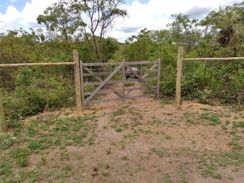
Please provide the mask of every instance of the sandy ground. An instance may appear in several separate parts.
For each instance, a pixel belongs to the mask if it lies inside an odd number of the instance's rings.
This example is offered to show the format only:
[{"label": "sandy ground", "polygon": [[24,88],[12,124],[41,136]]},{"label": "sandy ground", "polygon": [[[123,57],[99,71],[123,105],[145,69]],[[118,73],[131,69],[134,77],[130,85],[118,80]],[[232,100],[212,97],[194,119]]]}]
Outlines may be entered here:
[{"label": "sandy ground", "polygon": [[[73,146],[67,147],[67,152],[74,155],[69,161],[78,173],[68,181],[72,182],[91,182],[98,183],[103,182],[114,183],[118,182],[125,183],[144,183],[171,182],[226,183],[231,182],[240,183],[244,183],[244,168],[240,167],[237,169],[232,166],[219,167],[216,171],[222,178],[215,178],[213,176],[204,176],[200,167],[202,159],[211,157],[217,154],[228,153],[232,152],[232,147],[229,145],[233,139],[230,134],[231,126],[226,125],[226,130],[223,130],[223,125],[226,121],[243,120],[244,115],[244,111],[240,111],[236,112],[228,107],[218,106],[210,106],[188,101],[183,102],[181,109],[177,109],[174,103],[166,104],[159,100],[149,97],[144,97],[133,100],[129,100],[125,102],[118,101],[114,101],[91,106],[82,113],[87,114],[95,111],[98,118],[98,126],[96,130],[96,139],[93,145],[81,147]],[[220,116],[221,124],[217,125],[207,125],[198,118],[196,115],[207,112],[215,113]],[[58,151],[52,151],[49,155],[51,164],[55,164],[60,163]],[[240,143],[244,142],[243,136],[240,136]],[[113,94],[106,96],[106,98],[112,98]],[[134,95],[140,94],[137,90]],[[77,161],[77,156],[80,157]]]}]

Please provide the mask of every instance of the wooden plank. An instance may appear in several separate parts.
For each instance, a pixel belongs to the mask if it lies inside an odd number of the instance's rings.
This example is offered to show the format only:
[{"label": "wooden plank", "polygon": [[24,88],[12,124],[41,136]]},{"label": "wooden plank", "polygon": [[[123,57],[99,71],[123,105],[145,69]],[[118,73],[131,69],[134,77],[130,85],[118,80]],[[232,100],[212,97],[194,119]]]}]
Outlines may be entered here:
[{"label": "wooden plank", "polygon": [[[98,76],[94,75],[94,76],[97,80],[102,81],[100,82],[98,83],[100,83],[99,86],[101,83],[102,82],[103,82],[103,79]],[[91,74],[95,73],[90,69],[86,67],[84,67],[85,70]],[[121,94],[116,91],[112,89],[115,94],[120,97],[123,97]],[[109,72],[109,74],[110,74],[110,73]]]},{"label": "wooden plank", "polygon": [[157,81],[157,98],[161,97],[160,96],[160,83],[161,69],[161,62],[159,59],[158,64],[158,74],[157,78],[158,76]]},{"label": "wooden plank", "polygon": [[122,63],[120,62],[111,62],[107,63],[83,63],[83,66],[87,67],[100,66],[118,66]]},{"label": "wooden plank", "polygon": [[11,64],[0,64],[0,68],[11,68],[22,67],[26,67],[41,66],[64,66],[71,65],[75,65],[75,62],[58,62],[56,63],[27,63]]},{"label": "wooden plank", "polygon": [[[84,85],[84,87],[97,86],[98,86],[103,82],[85,82]],[[138,79],[127,79],[125,83],[126,84],[131,84],[140,82],[140,80]],[[114,81],[110,81],[106,83],[106,85],[110,85],[115,84],[123,83],[123,80],[112,80]],[[153,77],[155,78],[142,78],[146,81],[157,80],[157,77]]]},{"label": "wooden plank", "polygon": [[[158,66],[158,64],[155,64],[148,70],[151,71],[157,68]],[[143,79],[149,76],[149,73],[147,73],[142,76]]]},{"label": "wooden plank", "polygon": [[244,60],[244,57],[228,57],[226,58],[185,58],[182,60],[187,61],[237,61]]},{"label": "wooden plank", "polygon": [[73,58],[75,63],[74,68],[74,72],[75,84],[76,100],[76,110],[78,114],[81,112],[82,108],[81,89],[82,91],[81,87],[81,83],[80,66],[78,51],[77,50],[73,50]]},{"label": "wooden plank", "polygon": [[131,69],[132,68],[127,65],[126,66],[129,70],[130,68],[130,71],[141,81],[146,85],[146,87],[154,93],[156,91],[153,90],[151,85],[144,79],[140,76],[132,69]]},{"label": "wooden plank", "polygon": [[176,86],[176,103],[178,108],[180,108],[181,104],[181,86],[182,74],[183,58],[183,46],[181,46],[178,48],[178,52],[177,67],[177,71]]},{"label": "wooden plank", "polygon": [[[86,67],[83,67],[84,71],[85,69],[88,73],[92,73],[94,72],[90,69]],[[99,77],[95,75],[94,77],[99,81],[102,82],[103,81],[102,78]],[[83,65],[82,64],[82,66],[83,66]]]},{"label": "wooden plank", "polygon": [[7,131],[7,127],[5,119],[4,109],[3,102],[3,96],[0,90],[0,134],[2,132],[6,132]]},{"label": "wooden plank", "polygon": [[[98,66],[117,66],[121,64],[123,62],[110,62],[106,63],[83,63],[83,66],[89,67]],[[139,61],[137,62],[125,62],[125,64],[130,65],[147,65],[154,64],[158,61]]]},{"label": "wooden plank", "polygon": [[94,72],[92,73],[84,73],[83,76],[86,77],[90,77],[101,76],[105,76],[111,74],[111,72]]},{"label": "wooden plank", "polygon": [[83,64],[81,60],[80,63],[80,72],[81,80],[80,78],[81,82],[81,97],[82,107],[84,107],[84,98],[85,100],[84,91],[84,83],[83,68]]},{"label": "wooden plank", "polygon": [[89,101],[103,88],[110,79],[112,79],[112,76],[113,78],[115,74],[123,67],[123,63],[121,63],[107,78],[103,81],[99,87],[97,87],[97,88],[93,93],[93,94],[88,97],[85,101],[85,104],[88,104]]},{"label": "wooden plank", "polygon": [[158,62],[156,61],[139,61],[137,62],[125,62],[126,65],[148,65],[155,64]]}]

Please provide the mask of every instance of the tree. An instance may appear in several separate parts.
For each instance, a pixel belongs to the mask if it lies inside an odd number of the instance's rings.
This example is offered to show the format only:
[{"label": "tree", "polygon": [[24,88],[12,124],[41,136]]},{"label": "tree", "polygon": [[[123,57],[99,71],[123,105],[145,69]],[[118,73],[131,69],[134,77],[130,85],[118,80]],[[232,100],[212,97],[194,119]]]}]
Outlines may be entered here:
[{"label": "tree", "polygon": [[[85,37],[87,41],[91,41],[98,60],[102,62],[104,59],[104,53],[103,55],[104,47],[104,43],[103,39],[106,32],[111,26],[116,18],[126,16],[127,12],[124,10],[119,8],[119,5],[123,3],[123,0],[109,0],[111,1],[103,0],[63,0],[58,3],[53,4],[52,6],[48,8],[44,11],[44,15],[39,15],[38,19],[37,19],[39,23],[44,23],[48,30],[55,31],[61,34],[67,40],[69,35],[73,36],[75,34]],[[89,38],[91,34],[92,39]]]},{"label": "tree", "polygon": [[143,60],[149,60],[151,53],[153,45],[153,42],[151,38],[151,34],[152,32],[146,29],[142,29],[144,30],[141,30],[138,36],[133,36],[127,39],[126,44],[127,47],[125,51],[125,58],[128,60],[140,61]]},{"label": "tree", "polygon": [[192,47],[196,45],[198,41],[201,34],[201,33],[198,28],[198,20],[196,19],[191,20],[187,15],[179,14],[175,15],[172,15],[172,16],[175,20],[170,24],[168,26],[172,34],[172,38],[176,43],[185,45],[188,52],[192,49]]},{"label": "tree", "polygon": [[215,44],[219,44],[221,46],[219,47],[227,48],[231,48],[235,52],[233,56],[236,56],[236,46],[238,46],[240,42],[243,42],[244,34],[244,23],[243,14],[244,10],[243,3],[239,4],[236,4],[232,6],[229,6],[223,9],[221,7],[219,10],[213,11],[202,21],[201,20],[201,25],[206,27],[206,32],[210,33],[212,36],[216,38]]},{"label": "tree", "polygon": [[37,20],[39,24],[44,23],[48,31],[54,32],[56,34],[56,38],[60,33],[60,37],[64,39],[65,41],[69,41],[72,37],[74,33],[86,25],[82,20],[78,14],[76,12],[81,10],[83,8],[79,7],[73,7],[69,1],[60,0],[58,3],[54,3],[53,5],[49,7],[45,10],[43,15],[39,15],[37,19]]}]

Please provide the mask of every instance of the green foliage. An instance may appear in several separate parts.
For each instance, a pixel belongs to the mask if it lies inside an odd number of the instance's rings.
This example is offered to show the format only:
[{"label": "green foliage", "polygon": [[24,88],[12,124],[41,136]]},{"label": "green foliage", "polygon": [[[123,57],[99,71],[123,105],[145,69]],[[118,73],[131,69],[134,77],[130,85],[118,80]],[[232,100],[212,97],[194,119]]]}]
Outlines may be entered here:
[{"label": "green foliage", "polygon": [[[80,58],[83,62],[112,61],[124,60],[129,61],[152,60],[161,59],[161,96],[172,97],[175,93],[175,86],[177,51],[178,45],[185,45],[185,57],[215,57],[244,56],[243,3],[237,4],[213,11],[201,21],[193,19],[183,14],[173,15],[174,21],[168,25],[168,29],[152,31],[145,29],[141,30],[139,34],[131,37],[124,43],[119,43],[115,38],[104,38],[104,33],[116,17],[126,15],[126,11],[118,8],[123,1],[119,0],[107,1],[99,0],[95,11],[101,14],[101,19],[86,19],[94,7],[94,3],[88,4],[84,0],[75,1],[61,1],[46,9],[44,13],[38,17],[38,23],[45,23],[48,33],[40,29],[27,32],[22,29],[8,32],[0,35],[0,63],[60,62],[61,61],[72,61],[72,49],[79,50]],[[74,102],[73,69],[67,66],[42,68],[40,67],[30,68],[8,69],[0,69],[0,86],[3,90],[4,98],[4,105],[9,127],[17,128],[21,124],[16,122],[23,117],[49,110],[72,106]],[[184,64],[184,75],[182,83],[182,90],[183,96],[189,99],[198,99],[205,104],[213,99],[217,99],[224,103],[232,103],[243,104],[244,98],[244,69],[243,61],[233,63],[227,62],[223,63],[219,62],[204,63],[194,62]],[[94,33],[103,25],[107,25],[100,35]],[[98,22],[99,27],[91,27],[96,24]],[[85,31],[90,26],[89,34]],[[84,17],[77,16],[82,12]]]},{"label": "green foliage", "polygon": [[[193,19],[181,14],[172,16],[175,20],[168,26],[169,30],[151,31],[144,29],[136,36],[131,36],[114,56],[114,59],[123,57],[127,60],[152,60],[161,59],[161,94],[167,96],[173,96],[175,92],[175,85],[177,50],[178,45],[184,45],[185,50],[184,57],[224,57],[243,56],[244,52],[243,38],[244,38],[242,14],[243,16],[243,7],[241,3],[211,12],[206,18],[201,21]],[[243,61],[231,63],[227,62],[222,63],[218,62],[205,63],[197,62],[184,63],[184,74],[182,87],[183,95],[187,98],[198,98],[201,102],[208,103],[212,99],[217,99],[225,103],[243,103],[244,99],[243,91],[244,89]],[[199,25],[204,26],[199,29]]]}]

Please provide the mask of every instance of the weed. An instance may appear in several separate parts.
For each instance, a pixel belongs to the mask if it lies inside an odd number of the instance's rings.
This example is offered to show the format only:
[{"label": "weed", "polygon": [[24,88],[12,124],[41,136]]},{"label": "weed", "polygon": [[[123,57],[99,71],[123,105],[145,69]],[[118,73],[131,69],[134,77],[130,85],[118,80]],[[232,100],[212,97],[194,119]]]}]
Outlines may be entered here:
[{"label": "weed", "polygon": [[123,156],[121,159],[125,161],[128,161],[130,159],[126,156]]},{"label": "weed", "polygon": [[121,116],[125,114],[126,112],[126,107],[123,107],[116,110],[117,111],[112,112],[112,116],[115,117]]},{"label": "weed", "polygon": [[187,183],[188,181],[188,177],[187,179],[186,172],[182,169],[181,169],[177,172],[177,176],[178,178],[180,183]]},{"label": "weed", "polygon": [[15,139],[12,135],[6,134],[0,134],[0,149],[4,150],[9,148],[10,147],[14,144],[14,139]]},{"label": "weed", "polygon": [[15,159],[17,164],[22,167],[27,166],[28,157],[30,153],[27,149],[23,148],[19,148],[12,150],[11,154],[14,159]]},{"label": "weed", "polygon": [[41,156],[40,166],[41,165],[43,166],[47,164],[47,157],[45,156]]},{"label": "weed", "polygon": [[42,138],[39,140],[31,140],[28,145],[28,148],[32,151],[36,153],[37,153],[41,150],[47,149],[50,145],[52,142],[50,142],[50,139],[46,138]]},{"label": "weed", "polygon": [[233,129],[240,128],[244,128],[244,122],[233,122],[233,126],[232,127]]},{"label": "weed", "polygon": [[166,174],[168,175],[165,175],[164,179],[164,183],[173,183],[173,179],[170,175]]},{"label": "weed", "polygon": [[166,156],[167,152],[163,150],[154,148],[152,148],[151,151],[156,154],[159,158],[162,158]]},{"label": "weed", "polygon": [[207,124],[212,125],[217,125],[221,123],[219,116],[217,114],[213,113],[205,112],[207,113],[204,113],[200,114],[200,118],[206,120],[207,122]]},{"label": "weed", "polygon": [[242,147],[237,141],[233,140],[231,140],[233,141],[228,144],[232,147],[233,150],[239,151],[243,148]]},{"label": "weed", "polygon": [[200,169],[203,176],[216,178],[217,179],[222,179],[222,178],[221,174],[217,173],[219,165],[220,166],[224,167],[228,166],[232,166],[236,167],[243,166],[244,164],[244,154],[237,152],[219,153],[210,153],[212,152],[205,154],[201,154],[200,157],[199,164],[198,168]]},{"label": "weed", "polygon": [[123,131],[123,129],[119,127],[114,130],[119,133]]},{"label": "weed", "polygon": [[60,155],[61,157],[60,156],[61,161],[69,161],[70,159],[70,154],[66,151],[62,151]]},{"label": "weed", "polygon": [[30,183],[32,183],[33,181],[33,183],[38,181],[40,175],[40,171],[36,168],[31,169],[28,173],[28,178]]},{"label": "weed", "polygon": [[10,176],[12,173],[12,166],[13,168],[12,162],[6,159],[7,158],[2,158],[0,161],[0,176],[2,175],[6,177]]},{"label": "weed", "polygon": [[151,121],[149,121],[149,124],[154,125],[160,125],[165,123],[161,120],[155,117],[152,117]]},{"label": "weed", "polygon": [[199,124],[199,120],[196,118],[198,118],[196,113],[192,113],[186,112],[185,114],[184,112],[184,117],[185,117],[188,123],[193,124]]}]

